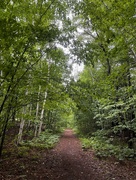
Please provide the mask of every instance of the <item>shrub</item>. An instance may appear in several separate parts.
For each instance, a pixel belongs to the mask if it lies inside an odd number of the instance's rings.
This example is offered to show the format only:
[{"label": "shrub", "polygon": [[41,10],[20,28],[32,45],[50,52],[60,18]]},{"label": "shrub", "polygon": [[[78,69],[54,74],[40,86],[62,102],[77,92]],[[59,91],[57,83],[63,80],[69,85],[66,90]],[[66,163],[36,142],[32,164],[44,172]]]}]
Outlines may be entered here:
[{"label": "shrub", "polygon": [[25,143],[24,144],[29,146],[32,147],[36,147],[42,149],[49,149],[54,147],[55,145],[59,140],[59,135],[55,134],[53,134],[50,132],[47,131],[40,134],[42,135],[38,136],[40,137],[34,138],[30,141],[28,141]]},{"label": "shrub", "polygon": [[129,147],[125,146],[118,145],[114,145],[110,142],[111,141],[107,139],[107,140],[103,138],[93,137],[91,138],[81,138],[82,148],[85,149],[91,149],[95,150],[96,155],[100,157],[108,157],[113,156],[120,160],[123,160],[127,158],[134,158],[136,154],[135,153],[134,149],[130,149]]}]

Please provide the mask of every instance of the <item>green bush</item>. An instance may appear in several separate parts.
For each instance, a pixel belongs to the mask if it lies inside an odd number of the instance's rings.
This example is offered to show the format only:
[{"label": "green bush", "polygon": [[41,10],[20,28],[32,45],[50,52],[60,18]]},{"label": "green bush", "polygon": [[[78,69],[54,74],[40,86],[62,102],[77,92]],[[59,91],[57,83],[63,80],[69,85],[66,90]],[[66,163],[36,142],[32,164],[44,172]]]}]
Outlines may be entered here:
[{"label": "green bush", "polygon": [[29,141],[26,143],[24,143],[31,147],[36,147],[42,149],[49,149],[54,147],[55,145],[59,140],[59,135],[55,134],[53,134],[50,132],[47,131],[42,133],[41,134],[39,137],[32,139],[34,140]]},{"label": "green bush", "polygon": [[123,160],[127,158],[134,158],[136,154],[135,153],[134,149],[131,149],[126,146],[117,145],[113,145],[110,141],[110,140],[107,139],[107,140],[104,138],[93,137],[91,138],[81,138],[82,148],[85,149],[93,149],[96,153],[97,156],[102,157],[108,157],[113,156],[120,160]]}]

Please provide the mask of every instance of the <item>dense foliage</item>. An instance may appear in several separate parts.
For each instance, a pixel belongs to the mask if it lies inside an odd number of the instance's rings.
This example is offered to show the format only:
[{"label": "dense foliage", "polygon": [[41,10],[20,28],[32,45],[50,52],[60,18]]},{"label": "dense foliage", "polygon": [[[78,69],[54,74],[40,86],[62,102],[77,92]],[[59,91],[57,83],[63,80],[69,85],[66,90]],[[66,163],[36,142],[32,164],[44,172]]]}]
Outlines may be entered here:
[{"label": "dense foliage", "polygon": [[[78,16],[79,20],[79,25],[81,33],[78,33],[73,44],[74,50],[72,50],[79,59],[85,63],[85,67],[77,82],[73,86],[72,90],[74,93],[76,88],[74,100],[77,103],[78,109],[76,113],[77,124],[78,128],[82,134],[89,136],[93,134],[96,138],[94,138],[93,142],[90,142],[90,146],[96,144],[102,155],[102,150],[106,146],[113,150],[111,143],[114,145],[124,143],[123,147],[129,148],[131,152],[131,157],[136,155],[135,154],[136,117],[136,95],[135,76],[136,54],[135,37],[136,31],[134,27],[136,24],[135,0],[114,1],[116,0],[111,1],[103,0],[105,1],[93,0],[83,0],[75,8],[75,16]],[[101,138],[101,140],[105,139],[105,146],[99,140],[96,140]],[[109,146],[106,145],[106,138]],[[110,155],[114,154],[109,151]],[[111,138],[113,142],[109,142]]]},{"label": "dense foliage", "polygon": [[45,129],[50,129],[55,132],[60,130],[62,124],[60,120],[61,116],[70,111],[68,97],[65,92],[70,68],[68,64],[68,56],[63,51],[63,49],[58,47],[60,39],[62,44],[62,37],[63,37],[61,24],[67,21],[65,12],[66,6],[64,2],[55,0],[51,1],[37,0],[39,1],[26,1],[22,0],[20,1],[9,0],[0,2],[0,20],[1,24],[0,31],[0,42],[1,40],[0,49],[0,154],[1,156],[4,141],[7,130],[11,128],[14,129],[18,128],[18,136],[16,133],[16,141],[17,145],[21,143],[23,139],[26,135],[32,138],[40,135],[41,131]]}]

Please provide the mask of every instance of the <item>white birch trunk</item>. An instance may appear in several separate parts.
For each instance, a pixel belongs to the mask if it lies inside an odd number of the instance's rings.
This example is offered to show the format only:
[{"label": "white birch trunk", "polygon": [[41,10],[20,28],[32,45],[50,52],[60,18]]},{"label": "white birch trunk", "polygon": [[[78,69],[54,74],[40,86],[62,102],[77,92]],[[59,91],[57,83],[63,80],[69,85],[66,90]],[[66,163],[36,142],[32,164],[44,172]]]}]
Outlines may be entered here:
[{"label": "white birch trunk", "polygon": [[[42,130],[43,119],[44,115],[44,110],[47,97],[47,89],[46,89],[43,103],[42,110],[41,111],[40,120],[38,132],[38,136],[39,136]],[[51,63],[49,59],[48,64],[48,83],[50,79],[50,65]]]},{"label": "white birch trunk", "polygon": [[[30,107],[29,112],[31,118],[32,112],[32,104],[30,104]],[[28,124],[28,128],[30,128],[31,124],[31,120],[29,118]]]},{"label": "white birch trunk", "polygon": [[40,135],[42,128],[43,121],[44,113],[44,109],[46,101],[47,96],[47,92],[45,90],[45,95],[42,108],[41,112],[40,121],[38,132],[38,137]]},{"label": "white birch trunk", "polygon": [[[24,118],[22,118],[20,124],[20,126],[17,140],[17,145],[21,143],[22,139],[23,131],[25,122]],[[24,106],[23,111],[23,113],[26,113],[26,110]]]},{"label": "white birch trunk", "polygon": [[35,124],[35,129],[34,136],[36,137],[37,136],[38,126],[39,125]]},{"label": "white birch trunk", "polygon": [[[23,117],[22,117],[20,124],[20,126],[17,140],[17,145],[21,143],[22,139],[23,132],[25,121],[24,117]],[[23,111],[22,112],[23,116],[25,115],[26,113],[27,106],[25,106],[24,108],[23,106]],[[28,95],[28,91],[26,91],[25,95]]]},{"label": "white birch trunk", "polygon": [[35,130],[34,134],[35,138],[37,135],[38,127],[37,123],[39,111],[39,98],[41,90],[41,86],[39,85],[38,98],[36,110],[36,117]]}]

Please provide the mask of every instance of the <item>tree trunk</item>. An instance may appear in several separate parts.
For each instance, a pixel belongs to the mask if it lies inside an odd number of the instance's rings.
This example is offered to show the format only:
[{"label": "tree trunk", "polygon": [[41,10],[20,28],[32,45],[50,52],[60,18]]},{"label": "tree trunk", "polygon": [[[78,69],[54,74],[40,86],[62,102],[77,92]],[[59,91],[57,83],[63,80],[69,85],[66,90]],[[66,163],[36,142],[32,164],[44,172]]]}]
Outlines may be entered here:
[{"label": "tree trunk", "polygon": [[34,135],[36,138],[37,134],[38,126],[37,124],[39,111],[39,100],[41,88],[40,84],[39,87],[39,89],[37,102],[36,113],[36,117],[35,130]]},{"label": "tree trunk", "polygon": [[[22,118],[20,124],[20,126],[17,140],[17,145],[21,143],[22,140],[23,130],[25,122],[24,115],[26,115],[26,108],[28,107],[23,107]],[[29,94],[28,93],[28,92],[27,90],[25,95]]]},{"label": "tree trunk", "polygon": [[21,143],[22,140],[23,130],[25,122],[24,118],[22,118],[20,124],[19,133],[18,134],[17,145]]},{"label": "tree trunk", "polygon": [[[0,159],[2,155],[3,146],[5,138],[7,127],[9,119],[11,108],[11,103],[10,103],[7,110],[5,122],[1,135],[0,148]],[[11,100],[11,102],[12,102],[12,101]]]},{"label": "tree trunk", "polygon": [[40,134],[42,129],[43,119],[44,113],[44,109],[46,101],[47,96],[47,92],[45,90],[45,95],[42,108],[41,112],[40,121],[38,132],[38,137]]},{"label": "tree trunk", "polygon": [[35,124],[35,129],[34,136],[36,137],[37,136],[38,126],[39,125]]},{"label": "tree trunk", "polygon": [[30,104],[29,107],[29,114],[30,116],[28,120],[27,127],[27,131],[28,133],[31,129],[31,122],[32,110],[32,104]]}]

